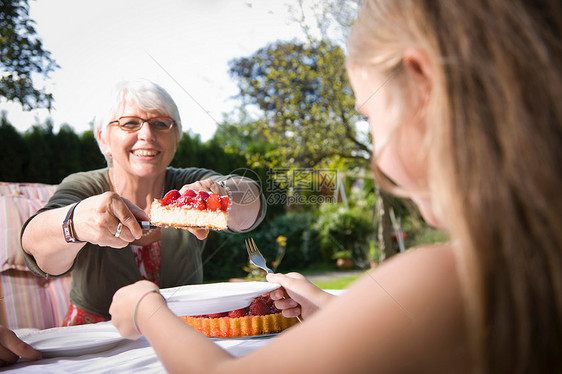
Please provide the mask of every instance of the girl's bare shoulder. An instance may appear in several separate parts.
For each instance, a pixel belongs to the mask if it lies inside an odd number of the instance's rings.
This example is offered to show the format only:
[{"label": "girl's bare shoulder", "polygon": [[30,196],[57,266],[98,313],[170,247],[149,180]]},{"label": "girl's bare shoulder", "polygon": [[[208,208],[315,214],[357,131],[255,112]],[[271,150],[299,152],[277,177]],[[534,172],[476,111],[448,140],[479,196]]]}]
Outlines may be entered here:
[{"label": "girl's bare shoulder", "polygon": [[[460,280],[459,261],[452,245],[444,245],[420,247],[395,256],[369,272],[349,290],[349,305],[353,308],[364,307],[380,317],[372,321],[378,326],[372,330],[387,337],[386,344],[396,344],[395,348],[402,347],[417,364],[416,372],[448,372],[462,372],[458,364],[463,362],[465,369],[469,366],[465,304]],[[401,365],[394,361],[393,365]]]}]

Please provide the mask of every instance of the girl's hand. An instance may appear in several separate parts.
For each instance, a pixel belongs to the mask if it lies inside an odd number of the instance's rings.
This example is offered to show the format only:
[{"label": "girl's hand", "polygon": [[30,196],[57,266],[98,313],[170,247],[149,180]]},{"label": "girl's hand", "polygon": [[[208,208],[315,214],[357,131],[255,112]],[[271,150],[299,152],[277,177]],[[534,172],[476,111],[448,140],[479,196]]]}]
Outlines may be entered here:
[{"label": "girl's hand", "polygon": [[301,274],[292,272],[285,275],[281,274],[267,274],[267,281],[280,284],[282,288],[270,292],[271,299],[275,301],[275,306],[282,311],[283,316],[290,318],[301,315],[303,319],[308,318],[335,297],[319,288],[309,281]]},{"label": "girl's hand", "polygon": [[155,290],[158,291],[158,286],[149,281],[142,280],[133,284],[120,288],[114,295],[109,311],[112,323],[123,337],[130,339],[137,339],[142,335],[137,329],[136,322],[138,326],[141,320],[145,323],[149,321],[153,316],[155,311],[162,307],[166,308],[165,302],[162,296],[157,292],[151,292]]}]

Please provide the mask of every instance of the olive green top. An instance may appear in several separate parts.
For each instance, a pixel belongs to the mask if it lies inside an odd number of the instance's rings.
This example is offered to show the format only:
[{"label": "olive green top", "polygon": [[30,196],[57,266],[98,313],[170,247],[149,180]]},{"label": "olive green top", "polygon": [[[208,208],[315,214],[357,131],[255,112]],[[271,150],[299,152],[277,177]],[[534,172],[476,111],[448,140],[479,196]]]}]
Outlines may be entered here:
[{"label": "olive green top", "polygon": [[[119,249],[86,243],[77,256],[72,267],[67,273],[55,276],[62,276],[70,272],[72,276],[72,284],[70,294],[70,302],[81,309],[109,319],[109,308],[113,295],[119,288],[142,279],[139,269],[130,246]],[[165,288],[188,284],[197,284],[202,282],[203,276],[201,254],[204,248],[205,240],[199,240],[186,229],[162,228],[161,249],[160,287]],[[107,168],[73,174],[63,180],[47,204],[33,216],[28,219],[22,229],[22,234],[28,222],[37,214],[44,211],[69,205],[73,203],[111,190]],[[168,167],[166,171],[165,192],[174,189],[179,190],[182,186],[204,179],[211,179],[221,181],[229,178],[210,170],[199,168],[180,169]],[[53,276],[42,271],[38,266],[33,256],[24,252],[26,264],[35,274],[48,278]],[[254,229],[264,218],[266,209],[265,200],[262,193],[261,198],[261,210],[255,223],[247,231]],[[230,233],[236,233],[229,228]]]}]

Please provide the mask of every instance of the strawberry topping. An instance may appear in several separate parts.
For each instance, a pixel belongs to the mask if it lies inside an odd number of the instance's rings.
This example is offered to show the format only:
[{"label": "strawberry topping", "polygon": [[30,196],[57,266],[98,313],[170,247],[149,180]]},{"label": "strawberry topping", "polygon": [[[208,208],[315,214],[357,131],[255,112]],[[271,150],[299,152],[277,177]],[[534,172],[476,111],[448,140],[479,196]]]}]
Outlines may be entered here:
[{"label": "strawberry topping", "polygon": [[205,201],[209,198],[209,193],[205,191],[199,191],[197,194],[197,198],[202,200]]},{"label": "strawberry topping", "polygon": [[182,196],[188,196],[193,198],[197,196],[196,192],[193,190],[189,189],[185,191]]},{"label": "strawberry topping", "polygon": [[219,313],[207,314],[208,318],[220,318],[225,317],[230,313],[226,312],[221,312],[223,313]]},{"label": "strawberry topping", "polygon": [[228,196],[222,196],[220,199],[220,209],[225,212],[227,211],[228,207],[230,204],[230,200]]},{"label": "strawberry topping", "polygon": [[221,209],[221,197],[216,193],[212,193],[206,201],[207,209],[212,211],[216,211]]},{"label": "strawberry topping", "polygon": [[228,316],[232,318],[238,318],[243,317],[247,315],[247,309],[245,308],[241,309],[239,309],[228,312]]},{"label": "strawberry topping", "polygon": [[231,202],[228,196],[221,196],[215,192],[210,194],[206,191],[199,191],[197,192],[191,189],[187,189],[182,195],[178,190],[170,190],[160,201],[161,205],[168,205],[174,203],[181,207],[182,206],[199,210],[222,211],[226,213]]},{"label": "strawberry topping", "polygon": [[180,197],[180,194],[178,190],[169,190],[171,191],[167,192],[161,201],[162,206],[163,205],[167,205],[172,203]]},{"label": "strawberry topping", "polygon": [[228,312],[214,313],[205,315],[195,316],[192,317],[209,318],[221,318],[223,317],[238,318],[249,316],[266,315],[271,314],[280,313],[281,311],[275,307],[274,302],[268,295],[266,295],[255,298],[249,307],[233,310]]},{"label": "strawberry topping", "polygon": [[252,303],[249,308],[249,315],[265,315],[270,314],[270,308],[262,297],[257,297]]},{"label": "strawberry topping", "polygon": [[202,211],[207,209],[206,205],[205,201],[204,201],[197,199],[194,203],[194,208]]},{"label": "strawberry topping", "polygon": [[162,205],[167,205],[172,203],[180,197],[180,192],[177,190],[171,190],[165,195],[164,196],[161,201],[162,203]]},{"label": "strawberry topping", "polygon": [[180,206],[192,206],[194,202],[194,198],[189,196],[182,195],[182,196],[177,199],[176,204]]}]

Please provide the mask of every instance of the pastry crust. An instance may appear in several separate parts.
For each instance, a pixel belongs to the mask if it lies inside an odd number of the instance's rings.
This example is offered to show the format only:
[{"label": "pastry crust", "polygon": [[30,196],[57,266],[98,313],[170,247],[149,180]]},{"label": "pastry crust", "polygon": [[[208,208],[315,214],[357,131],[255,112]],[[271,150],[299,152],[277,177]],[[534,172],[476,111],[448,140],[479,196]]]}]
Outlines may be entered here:
[{"label": "pastry crust", "polygon": [[297,322],[296,318],[286,318],[280,313],[263,315],[249,315],[237,318],[227,317],[212,318],[206,317],[194,317],[184,316],[180,318],[206,336],[217,338],[224,338],[243,337],[264,335],[278,333],[292,326]]}]

